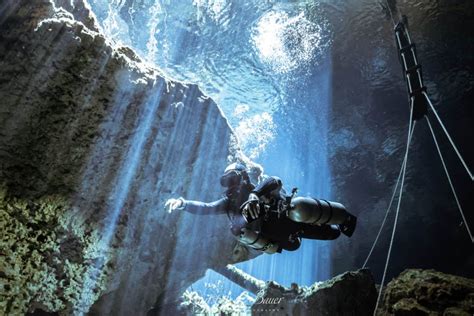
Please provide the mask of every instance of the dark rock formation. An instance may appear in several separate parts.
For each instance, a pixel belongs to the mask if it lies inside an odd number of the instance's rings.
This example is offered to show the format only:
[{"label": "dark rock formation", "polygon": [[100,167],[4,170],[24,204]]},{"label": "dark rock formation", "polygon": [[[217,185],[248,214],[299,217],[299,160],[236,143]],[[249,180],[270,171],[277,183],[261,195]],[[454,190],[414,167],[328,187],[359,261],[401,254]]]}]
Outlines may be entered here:
[{"label": "dark rock formation", "polygon": [[67,313],[91,312],[118,315],[141,315],[151,308],[171,305],[190,284],[203,276],[206,270],[247,259],[254,254],[234,241],[228,229],[228,220],[225,215],[209,218],[180,213],[167,214],[162,207],[167,198],[182,195],[192,199],[213,200],[221,195],[217,180],[228,161],[245,160],[236,146],[232,132],[217,106],[195,86],[167,80],[156,70],[142,63],[130,48],[115,47],[101,35],[88,8],[82,1],[5,0],[0,5],[0,175],[3,187],[0,195],[1,251],[2,314],[18,314],[36,310]]},{"label": "dark rock formation", "polygon": [[89,29],[98,32],[99,30],[99,26],[89,5],[86,1],[80,0],[53,0],[54,4],[59,8],[62,8],[68,12],[72,14],[75,20],[82,23]]},{"label": "dark rock formation", "polygon": [[273,282],[269,282],[263,290],[257,297],[255,302],[252,307],[252,315],[365,315],[371,315],[375,306],[376,296],[375,284],[369,270],[360,270],[355,272],[348,272],[333,278],[327,281],[313,284],[310,288],[303,287],[301,288],[296,284],[290,289],[285,288]]},{"label": "dark rock formation", "polygon": [[410,269],[405,271],[388,284],[385,290],[385,298],[384,303],[378,314],[383,315],[464,315],[468,316],[474,314],[474,280],[446,274],[431,270]]}]

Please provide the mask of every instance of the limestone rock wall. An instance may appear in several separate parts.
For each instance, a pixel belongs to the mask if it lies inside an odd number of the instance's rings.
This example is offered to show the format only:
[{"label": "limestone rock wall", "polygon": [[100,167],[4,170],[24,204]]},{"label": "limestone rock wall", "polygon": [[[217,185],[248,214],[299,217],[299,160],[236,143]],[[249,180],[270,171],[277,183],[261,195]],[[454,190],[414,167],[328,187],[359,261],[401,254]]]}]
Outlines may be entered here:
[{"label": "limestone rock wall", "polygon": [[141,315],[155,305],[159,309],[172,304],[187,286],[204,275],[206,269],[244,260],[253,255],[248,249],[238,246],[229,233],[227,216],[202,217],[176,212],[170,215],[164,211],[164,200],[181,195],[191,199],[214,200],[222,194],[217,180],[228,161],[247,160],[239,152],[232,133],[216,104],[195,86],[167,80],[158,71],[143,63],[128,47],[115,47],[101,35],[87,6],[83,1],[21,1],[5,0],[0,5],[0,175],[3,187],[1,197],[1,255],[2,313],[23,313],[37,309],[64,313],[92,311],[98,313],[120,315]]}]

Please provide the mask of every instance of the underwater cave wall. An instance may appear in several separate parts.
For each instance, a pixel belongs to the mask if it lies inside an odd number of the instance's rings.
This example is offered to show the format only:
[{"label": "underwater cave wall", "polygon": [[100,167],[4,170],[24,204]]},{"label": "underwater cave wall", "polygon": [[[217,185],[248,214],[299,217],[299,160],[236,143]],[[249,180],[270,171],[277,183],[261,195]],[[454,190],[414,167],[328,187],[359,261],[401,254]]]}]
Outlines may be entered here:
[{"label": "underwater cave wall", "polygon": [[163,206],[168,198],[182,196],[190,199],[211,200],[218,198],[221,190],[216,180],[229,161],[246,160],[237,147],[233,134],[218,107],[195,86],[167,80],[155,69],[145,64],[128,47],[116,47],[102,36],[86,3],[82,1],[7,1],[0,3],[0,171],[2,188],[0,195],[1,252],[0,256],[2,296],[0,311],[7,314],[41,310],[52,312],[93,312],[118,315],[141,315],[154,306],[160,308],[176,301],[184,289],[204,275],[206,269],[244,260],[250,255],[248,250],[236,244],[228,229],[228,220],[225,215],[208,218],[177,212],[168,215]]},{"label": "underwater cave wall", "polygon": [[[347,9],[343,19],[346,23],[332,22],[336,26],[333,47],[333,107],[331,116],[330,155],[334,193],[358,218],[358,227],[352,239],[337,240],[332,251],[333,275],[362,266],[376,236],[393,192],[404,155],[408,131],[409,111],[405,81],[398,58],[389,13],[382,7],[374,6],[371,1],[352,1],[347,3]],[[472,277],[474,260],[472,245],[451,191],[425,119],[417,122],[409,155],[406,178],[395,240],[388,272],[388,281],[406,268],[433,268],[443,272]],[[435,3],[426,0],[415,7],[409,2],[399,2],[398,10],[408,18],[412,39],[416,44],[428,91],[439,114],[472,171],[474,157],[472,148],[473,130],[473,57],[463,52],[472,51],[473,43],[467,32],[466,24],[472,24],[474,11],[471,1]],[[448,142],[434,116],[431,112],[429,117],[437,136],[461,204],[472,229],[474,225],[472,183]],[[368,264],[376,278],[380,282],[387,253],[396,206],[396,199],[378,244]]]}]

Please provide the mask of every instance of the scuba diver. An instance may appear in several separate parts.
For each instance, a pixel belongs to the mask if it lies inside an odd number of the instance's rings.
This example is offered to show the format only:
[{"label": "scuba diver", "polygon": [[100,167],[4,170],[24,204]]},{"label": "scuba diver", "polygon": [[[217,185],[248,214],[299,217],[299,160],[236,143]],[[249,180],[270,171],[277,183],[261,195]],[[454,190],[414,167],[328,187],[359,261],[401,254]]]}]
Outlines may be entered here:
[{"label": "scuba diver", "polygon": [[256,186],[252,185],[247,168],[241,163],[233,163],[226,168],[220,180],[220,184],[227,189],[223,197],[216,201],[208,203],[197,201],[186,200],[181,197],[177,199],[170,199],[164,204],[170,213],[175,210],[183,210],[198,215],[227,214],[231,222],[231,231],[238,241],[247,246],[271,254],[284,250],[293,251],[299,248],[301,244],[301,238],[325,240],[332,240],[338,238],[341,232],[350,238],[355,230],[357,218],[348,212],[342,204],[325,200],[308,197],[294,197],[296,193],[296,187],[289,196],[283,188],[282,181],[277,177],[267,177]]}]

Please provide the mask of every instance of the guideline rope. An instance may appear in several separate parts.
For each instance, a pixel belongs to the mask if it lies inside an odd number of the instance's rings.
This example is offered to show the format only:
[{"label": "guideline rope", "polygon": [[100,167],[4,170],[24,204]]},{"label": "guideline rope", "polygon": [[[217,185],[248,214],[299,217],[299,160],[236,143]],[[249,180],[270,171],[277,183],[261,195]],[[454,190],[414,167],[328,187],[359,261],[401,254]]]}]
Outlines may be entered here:
[{"label": "guideline rope", "polygon": [[[404,159],[402,163],[396,183],[388,206],[383,220],[380,227],[374,242],[366,258],[362,267],[363,268],[365,268],[374,250],[380,236],[389,214],[394,200],[396,195],[398,186],[400,182],[403,170],[404,167],[406,163],[406,159]],[[413,132],[413,126],[410,132],[411,136]]]},{"label": "guideline rope", "polygon": [[388,0],[385,0],[387,7],[388,10],[393,24],[395,27],[396,25],[395,21],[393,17],[392,11],[388,2]]},{"label": "guideline rope", "polygon": [[[473,175],[459,151],[457,147],[454,143],[451,137],[443,123],[432,103],[426,92],[423,92],[423,94],[427,100],[430,107],[438,121],[442,128],[449,141],[452,146],[458,157],[461,161],[469,176],[472,182],[474,179]],[[431,127],[431,123],[429,126]],[[471,238],[472,240],[472,235]]]},{"label": "guideline rope", "polygon": [[450,176],[446,165],[442,154],[437,140],[428,117],[426,117],[426,120],[432,135],[435,144],[440,158],[445,172],[452,191],[459,210],[465,226],[472,242],[474,243],[474,239],[463,211],[457,195]]},{"label": "guideline rope", "polygon": [[[380,303],[381,298],[386,275],[388,268],[389,263],[397,225],[400,207],[402,198],[406,169],[409,150],[411,139],[413,135],[414,129],[416,122],[412,120],[413,116],[413,97],[412,100],[410,110],[410,118],[408,132],[406,149],[404,159],[405,163],[403,164],[401,181],[396,212],[388,252],[381,283],[374,312],[374,316],[376,315],[376,312]],[[411,128],[413,123],[413,129]]]}]

